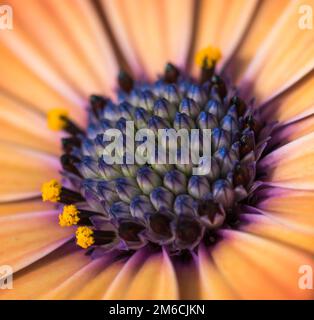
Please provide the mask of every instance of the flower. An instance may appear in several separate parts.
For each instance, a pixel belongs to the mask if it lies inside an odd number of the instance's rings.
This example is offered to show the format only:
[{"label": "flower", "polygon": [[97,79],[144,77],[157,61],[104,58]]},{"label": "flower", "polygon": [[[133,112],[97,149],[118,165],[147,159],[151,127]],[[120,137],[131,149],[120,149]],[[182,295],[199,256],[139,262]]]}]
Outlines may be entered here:
[{"label": "flower", "polygon": [[[0,264],[11,265],[15,273],[13,290],[0,290],[0,297],[6,299],[32,298],[71,299],[158,299],[194,298],[213,299],[313,299],[313,290],[307,289],[301,266],[313,266],[314,223],[312,213],[314,202],[314,152],[313,78],[314,30],[301,28],[298,22],[300,1],[288,2],[284,1],[202,0],[198,6],[194,0],[144,1],[137,5],[130,1],[100,1],[98,7],[91,1],[29,1],[29,11],[18,1],[10,0],[14,15],[14,30],[1,30],[0,60],[1,72],[1,120],[0,169],[2,181],[0,192],[1,247]],[[154,130],[167,126],[171,119],[175,128],[191,128],[196,125],[213,130],[212,143],[215,153],[212,158],[212,169],[209,177],[192,175],[188,166],[173,168],[160,164],[140,168],[130,165],[110,166],[102,161],[94,161],[104,143],[95,136],[92,145],[89,141],[99,125],[106,125],[119,114],[125,118],[134,117],[137,128],[148,127]],[[65,130],[63,135],[53,132],[48,128]],[[43,200],[53,200],[52,204],[42,201],[40,191],[43,184]],[[201,60],[200,66],[192,62],[195,55]],[[120,103],[117,111],[115,102],[117,92]],[[155,79],[164,70],[160,82]],[[123,129],[124,121],[116,123]],[[74,151],[84,151],[84,157]]]}]

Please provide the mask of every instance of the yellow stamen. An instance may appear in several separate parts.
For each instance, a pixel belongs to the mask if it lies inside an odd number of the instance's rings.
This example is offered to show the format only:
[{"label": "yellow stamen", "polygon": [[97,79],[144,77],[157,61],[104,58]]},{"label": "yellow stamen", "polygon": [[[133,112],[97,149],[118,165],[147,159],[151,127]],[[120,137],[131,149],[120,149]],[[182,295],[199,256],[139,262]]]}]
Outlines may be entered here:
[{"label": "yellow stamen", "polygon": [[198,66],[203,67],[211,68],[214,64],[215,63],[220,60],[221,56],[221,52],[219,48],[209,46],[206,48],[202,49],[198,52],[196,53],[195,58],[195,62]]},{"label": "yellow stamen", "polygon": [[42,197],[43,201],[46,201],[57,202],[60,200],[61,188],[62,187],[60,183],[55,179],[51,179],[53,180],[47,182],[43,184],[41,189],[42,193]]},{"label": "yellow stamen", "polygon": [[49,111],[47,117],[49,130],[50,129],[54,131],[58,131],[64,129],[66,124],[64,117],[67,117],[68,115],[68,114],[67,110],[59,108],[56,108]]},{"label": "yellow stamen", "polygon": [[92,245],[93,245],[95,241],[92,235],[94,234],[93,230],[88,227],[84,226],[80,227],[77,228],[76,233],[77,245],[78,245],[83,248],[86,249]]},{"label": "yellow stamen", "polygon": [[75,205],[67,205],[65,206],[64,206],[62,214],[59,215],[59,225],[62,227],[66,227],[70,226],[75,225],[79,222],[80,218],[79,217],[79,211],[76,207]]}]

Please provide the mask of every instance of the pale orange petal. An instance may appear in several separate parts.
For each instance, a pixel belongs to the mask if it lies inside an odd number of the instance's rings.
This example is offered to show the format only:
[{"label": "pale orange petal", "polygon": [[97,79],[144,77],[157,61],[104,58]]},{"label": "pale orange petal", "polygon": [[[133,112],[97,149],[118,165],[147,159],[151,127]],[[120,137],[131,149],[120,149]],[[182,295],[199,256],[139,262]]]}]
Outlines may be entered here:
[{"label": "pale orange petal", "polygon": [[0,88],[6,92],[11,96],[26,103],[29,107],[42,112],[46,112],[52,108],[61,107],[67,108],[69,110],[73,113],[76,120],[80,118],[83,110],[77,105],[70,98],[57,91],[57,87],[52,86],[42,78],[38,77],[36,73],[32,70],[31,65],[26,65],[7,48],[0,41],[0,65],[2,76],[0,79]]},{"label": "pale orange petal", "polygon": [[[257,4],[255,0],[250,1],[242,0],[223,0],[219,1],[213,0],[204,0],[200,2],[199,17],[197,23],[195,46],[195,53],[201,49],[210,45],[217,47],[219,47],[223,54],[222,61],[218,64],[221,66],[230,58],[236,48],[248,25],[254,13],[254,10]],[[197,75],[198,67],[195,65],[193,73]]]},{"label": "pale orange petal", "polygon": [[102,299],[106,300],[110,300],[123,299],[125,296],[125,294],[137,271],[140,267],[145,261],[144,252],[140,250],[135,253],[128,261],[124,263],[123,267],[112,280],[112,281],[106,291],[102,297]]},{"label": "pale orange petal", "polygon": [[234,83],[238,82],[248,65],[254,57],[258,48],[259,48],[265,39],[272,30],[276,22],[282,14],[286,6],[289,4],[290,0],[262,0],[264,1],[259,1],[257,9],[251,22],[246,31],[238,49],[235,51],[230,64],[227,69],[229,76],[232,75]]},{"label": "pale orange petal", "polygon": [[268,175],[263,180],[270,185],[290,188],[307,189],[313,190],[314,186],[314,133],[311,133],[285,145],[269,154],[264,158],[263,158],[259,164],[260,168]]},{"label": "pale orange petal", "polygon": [[298,120],[310,115],[314,115],[314,94],[313,90],[314,84],[314,71],[313,71],[299,81],[288,90],[284,92],[269,103],[261,107],[262,116],[266,119],[277,120],[283,123],[289,123],[293,121]]},{"label": "pale orange petal", "polygon": [[73,231],[71,228],[61,228],[58,224],[58,211],[51,211],[43,212],[36,212],[0,217],[1,228],[0,237],[1,242],[0,253],[0,265],[8,264],[16,271],[21,269],[38,260],[51,252],[69,240],[72,235]]},{"label": "pale orange petal", "polygon": [[[47,300],[60,300],[73,299],[81,289],[85,287],[89,287],[91,281],[93,281],[96,277],[99,282],[98,274],[107,267],[108,262],[106,258],[100,258],[92,261],[79,270],[55,288],[46,293],[40,298]],[[104,283],[102,281],[101,285],[105,291]]]},{"label": "pale orange petal", "polygon": [[184,65],[190,39],[193,11],[193,3],[189,0],[181,0],[178,8],[176,0],[170,4],[169,1],[138,0],[136,6],[131,2],[127,0],[117,0],[113,1],[103,0],[102,2],[105,14],[118,43],[125,54],[134,72],[139,75],[144,71],[149,77],[153,78],[164,69],[165,64],[171,59],[175,64]]},{"label": "pale orange petal", "polygon": [[178,289],[176,276],[171,262],[167,253],[164,250],[163,253],[153,254],[149,256],[131,282],[129,287],[125,293],[124,299],[148,299],[152,300],[167,299],[178,299]]},{"label": "pale orange petal", "polygon": [[288,124],[283,126],[279,126],[272,134],[272,138],[269,143],[270,146],[276,146],[277,148],[288,143],[314,132],[314,114],[311,116],[309,116]]},{"label": "pale orange petal", "polygon": [[85,256],[85,250],[76,250],[72,243],[71,245],[64,246],[42,259],[14,275],[13,290],[0,290],[0,299],[37,299],[58,286],[87,264],[90,262],[90,257]]},{"label": "pale orange petal", "polygon": [[16,200],[29,198],[40,195],[40,191],[42,183],[54,178],[58,177],[59,162],[57,158],[35,151],[29,150],[2,142],[0,142],[0,174],[1,178],[0,197],[0,202]]},{"label": "pale orange petal", "polygon": [[26,105],[0,93],[0,134],[3,140],[11,143],[15,143],[42,151],[55,154],[59,154],[59,136],[50,131],[47,126],[47,122],[44,116],[28,107]]},{"label": "pale orange petal", "polygon": [[299,27],[299,20],[301,16],[298,12],[300,6],[304,4],[314,7],[314,1],[296,0],[298,1],[290,1],[288,6],[267,37],[261,46],[257,51],[254,58],[248,67],[240,83],[249,90],[248,94],[255,97],[258,103],[263,103],[269,100],[291,86],[314,68],[314,30],[304,30]]},{"label": "pale orange petal", "polygon": [[42,201],[41,197],[39,198],[40,197],[32,199],[21,201],[16,201],[4,203],[0,203],[0,217],[9,216],[13,216],[21,214],[35,212],[51,210],[55,209],[55,204],[44,202]]},{"label": "pale orange petal", "polygon": [[212,254],[214,261],[217,265],[219,270],[228,282],[241,298],[248,299],[309,299],[314,296],[312,290],[299,289],[298,282],[301,275],[297,272],[302,265],[308,265],[313,266],[313,258],[306,254],[269,240],[263,239],[259,237],[238,231],[222,231],[224,238],[213,250]]},{"label": "pale orange petal", "polygon": [[262,214],[259,215],[255,214],[244,214],[240,216],[247,222],[240,226],[240,230],[247,232],[266,238],[268,238],[280,242],[288,244],[298,249],[306,250],[310,253],[314,254],[314,228],[312,233],[311,231],[306,232],[305,230],[301,231],[297,228],[292,225],[288,225],[275,219],[273,219]]},{"label": "pale orange petal", "polygon": [[314,200],[314,191],[293,190],[276,188],[271,188],[265,191],[265,197],[256,204],[257,208],[261,209],[264,214],[288,226],[288,227],[297,228],[308,233],[313,232],[314,228],[314,218],[313,214]]},{"label": "pale orange petal", "polygon": [[226,281],[221,273],[217,269],[211,257],[203,247],[199,252],[199,263],[200,277],[200,281],[201,299],[209,299],[218,300],[237,299],[238,297]]}]

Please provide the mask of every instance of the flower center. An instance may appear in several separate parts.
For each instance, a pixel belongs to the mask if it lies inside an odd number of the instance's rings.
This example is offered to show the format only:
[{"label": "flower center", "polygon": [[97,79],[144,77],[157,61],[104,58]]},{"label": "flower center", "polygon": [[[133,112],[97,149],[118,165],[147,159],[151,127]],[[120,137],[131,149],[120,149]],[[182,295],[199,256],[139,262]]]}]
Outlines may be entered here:
[{"label": "flower center", "polygon": [[[62,173],[68,187],[61,186],[55,179],[43,185],[43,200],[63,203],[59,219],[60,225],[64,227],[78,225],[76,232],[77,244],[83,248],[100,248],[105,252],[112,250],[134,250],[150,244],[163,246],[173,253],[179,253],[185,250],[192,250],[202,243],[214,242],[219,229],[234,227],[238,221],[239,205],[254,191],[256,171],[256,164],[266,143],[261,122],[253,111],[221,77],[215,73],[215,65],[220,56],[219,50],[210,47],[198,53],[196,60],[201,68],[201,77],[197,80],[189,77],[173,65],[168,63],[162,76],[152,83],[142,83],[135,81],[125,72],[120,73],[118,79],[119,86],[117,103],[98,95],[91,95],[89,105],[87,130],[83,130],[70,120],[67,113],[58,109],[51,111],[48,116],[48,124],[53,130],[62,129],[69,135],[61,140],[64,153],[61,157]],[[120,129],[122,145],[128,150],[129,144],[126,122],[134,122],[135,135],[142,129],[148,129],[155,134],[164,129],[187,130],[191,148],[197,145],[201,155],[205,153],[205,148],[209,146],[210,153],[206,163],[210,169],[203,174],[194,174],[192,161],[181,163],[182,151],[176,150],[177,162],[152,162],[142,163],[143,155],[152,142],[144,141],[146,148],[139,158],[135,157],[133,163],[127,162],[125,149],[120,155],[124,161],[120,163],[108,163],[108,146],[113,143],[106,138],[110,129]],[[211,130],[211,137],[192,142],[191,137],[194,129]],[[156,145],[153,149],[154,157],[158,152]],[[166,150],[171,148],[168,143]]]}]

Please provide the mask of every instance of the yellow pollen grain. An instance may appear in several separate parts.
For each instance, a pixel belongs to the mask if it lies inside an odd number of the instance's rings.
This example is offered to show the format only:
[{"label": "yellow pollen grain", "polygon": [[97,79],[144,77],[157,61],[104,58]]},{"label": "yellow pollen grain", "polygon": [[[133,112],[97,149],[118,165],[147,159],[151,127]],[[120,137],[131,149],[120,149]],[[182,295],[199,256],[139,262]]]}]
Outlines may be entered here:
[{"label": "yellow pollen grain", "polygon": [[79,211],[76,207],[75,205],[68,205],[64,206],[62,214],[59,215],[59,225],[62,227],[68,227],[73,225],[77,225],[80,219],[79,216]]},{"label": "yellow pollen grain", "polygon": [[213,64],[220,60],[221,56],[221,52],[219,48],[211,46],[209,46],[207,47],[202,49],[196,53],[195,58],[195,63],[200,67],[202,67],[207,66],[205,67],[210,68],[214,65]]},{"label": "yellow pollen grain", "polygon": [[86,249],[92,245],[93,245],[95,241],[93,237],[93,233],[94,233],[92,229],[88,227],[84,226],[80,227],[79,226],[77,230],[76,231],[76,235],[77,245],[78,245],[83,248]]},{"label": "yellow pollen grain", "polygon": [[68,114],[67,110],[59,108],[56,108],[49,111],[47,116],[48,128],[54,131],[58,131],[64,129],[66,124],[64,117],[66,117],[69,115]]},{"label": "yellow pollen grain", "polygon": [[57,202],[60,200],[61,188],[62,187],[60,183],[55,179],[53,179],[43,184],[41,189],[42,193],[42,200],[44,201]]}]

